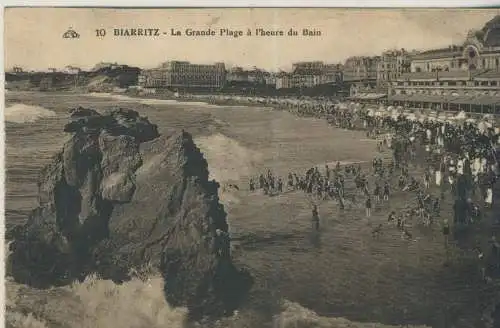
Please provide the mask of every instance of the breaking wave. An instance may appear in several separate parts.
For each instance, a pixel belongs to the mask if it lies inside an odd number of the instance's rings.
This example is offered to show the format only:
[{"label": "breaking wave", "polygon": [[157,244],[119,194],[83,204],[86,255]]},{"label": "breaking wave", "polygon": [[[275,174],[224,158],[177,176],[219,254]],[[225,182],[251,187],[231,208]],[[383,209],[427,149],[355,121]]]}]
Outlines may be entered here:
[{"label": "breaking wave", "polygon": [[250,176],[256,163],[262,159],[262,154],[258,152],[241,145],[239,142],[222,134],[218,133],[207,137],[199,137],[194,141],[203,153],[205,158],[209,164],[210,178],[222,183],[239,180],[243,176]]},{"label": "breaking wave", "polygon": [[[155,275],[150,278],[136,278],[119,285],[109,280],[102,280],[95,276],[90,276],[82,282],[75,283],[71,286],[54,288],[47,290],[28,290],[29,287],[14,283],[8,277],[6,282],[7,296],[5,319],[6,327],[17,328],[38,328],[61,327],[84,328],[108,328],[112,327],[129,328],[183,328],[187,312],[186,308],[171,308],[165,300],[163,292],[163,279]],[[267,327],[286,328],[309,327],[322,328],[341,327],[364,328],[376,327],[385,328],[396,328],[380,324],[353,322],[343,318],[329,318],[320,316],[313,311],[307,309],[296,303],[282,300],[281,309],[271,320],[264,325],[251,313],[244,310],[209,327],[216,328],[253,327]],[[410,326],[416,328],[425,327]]]},{"label": "breaking wave", "polygon": [[139,103],[147,105],[173,105],[171,104],[179,105],[194,106],[194,105],[202,107],[220,107],[220,106],[209,104],[202,102],[197,102],[191,101],[185,102],[172,99],[166,99],[146,98],[132,97],[124,95],[115,94],[109,93],[98,93],[92,92],[94,93],[89,93],[90,96],[102,98],[110,98],[115,100]]},{"label": "breaking wave", "polygon": [[227,137],[220,133],[205,137],[199,137],[194,141],[203,153],[205,158],[209,164],[210,179],[214,179],[223,185],[219,192],[220,200],[228,205],[232,203],[236,204],[240,202],[237,192],[233,188],[226,189],[225,184],[229,182],[236,182],[243,176],[250,176],[253,172],[254,165],[262,159],[262,154],[258,152],[243,146],[235,140]]},{"label": "breaking wave", "polygon": [[[70,286],[37,291],[35,295],[31,290],[28,300],[24,296],[26,287],[10,281],[7,282],[7,304],[6,319],[7,327],[26,328],[42,328],[55,326],[81,328],[101,327],[146,328],[158,328],[162,327],[181,328],[186,314],[186,308],[173,308],[168,305],[163,294],[163,279],[158,275],[146,280],[135,278],[120,285],[108,280],[102,280],[95,276],[89,276],[83,283],[75,283]],[[49,303],[37,302],[38,298],[42,300],[48,297]]]},{"label": "breaking wave", "polygon": [[42,118],[53,117],[57,116],[54,111],[38,106],[27,105],[18,103],[20,104],[14,104],[5,108],[4,117],[6,122],[19,123],[32,123]]}]

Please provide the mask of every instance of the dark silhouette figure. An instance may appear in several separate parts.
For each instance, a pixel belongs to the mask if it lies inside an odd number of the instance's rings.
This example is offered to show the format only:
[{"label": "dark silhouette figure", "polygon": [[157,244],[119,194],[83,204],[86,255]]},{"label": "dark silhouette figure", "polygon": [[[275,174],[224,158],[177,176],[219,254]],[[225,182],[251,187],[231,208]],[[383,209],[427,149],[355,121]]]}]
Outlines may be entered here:
[{"label": "dark silhouette figure", "polygon": [[216,253],[220,258],[227,259],[230,257],[230,239],[229,234],[219,229],[216,230],[215,241],[215,249]]},{"label": "dark silhouette figure", "polygon": [[313,230],[318,231],[319,231],[319,227],[320,221],[318,212],[317,207],[315,204],[312,210],[312,222]]}]

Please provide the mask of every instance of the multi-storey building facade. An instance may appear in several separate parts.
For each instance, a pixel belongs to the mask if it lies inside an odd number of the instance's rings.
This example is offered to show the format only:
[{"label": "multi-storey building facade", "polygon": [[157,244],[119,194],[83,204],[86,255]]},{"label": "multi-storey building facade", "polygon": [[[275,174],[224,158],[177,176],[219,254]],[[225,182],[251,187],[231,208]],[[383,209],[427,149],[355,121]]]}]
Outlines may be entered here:
[{"label": "multi-storey building facade", "polygon": [[249,80],[248,71],[245,70],[241,67],[233,67],[227,72],[226,77],[227,82],[248,82]]},{"label": "multi-storey building facade", "polygon": [[98,71],[98,70],[107,68],[112,69],[118,68],[121,66],[125,66],[123,65],[119,65],[119,64],[115,62],[116,63],[106,62],[101,62],[97,64],[92,68],[92,71]]},{"label": "multi-storey building facade", "polygon": [[226,82],[240,82],[260,84],[266,84],[266,78],[269,74],[269,73],[255,67],[250,70],[246,70],[241,67],[233,67],[227,72],[226,77]]},{"label": "multi-storey building facade", "polygon": [[265,84],[269,86],[276,86],[277,80],[277,74],[275,73],[269,73],[269,74],[265,76]]},{"label": "multi-storey building facade", "polygon": [[500,110],[500,15],[485,24],[482,29],[469,32],[467,37],[463,44],[440,49],[426,51],[413,56],[411,64],[411,73],[403,74],[391,83],[389,91],[389,101],[396,102],[404,102],[417,107],[430,107],[448,110],[465,110],[492,113]]},{"label": "multi-storey building facade", "polygon": [[225,85],[226,78],[225,63],[216,63],[213,65],[206,65],[192,64],[186,61],[169,61],[162,64],[158,68],[150,70],[143,71],[139,78],[139,85],[148,88],[182,88],[186,87],[209,88],[219,88]]},{"label": "multi-storey building facade", "polygon": [[166,86],[164,80],[165,82],[165,77],[166,73],[164,71],[157,69],[150,69],[148,70],[142,70],[138,77],[138,85],[145,88],[163,88]]},{"label": "multi-storey building facade", "polygon": [[410,71],[416,73],[423,72],[448,71],[467,70],[467,62],[463,55],[464,47],[460,45],[453,45],[446,48],[427,50],[413,56],[411,63],[411,67]]},{"label": "multi-storey building facade", "polygon": [[483,28],[479,30],[473,30],[469,32],[464,43],[459,45],[453,45],[445,48],[426,51],[414,56],[411,65],[411,72],[453,71],[476,70],[496,70],[500,69],[500,16],[497,16],[485,24]]},{"label": "multi-storey building facade", "polygon": [[289,89],[294,87],[293,82],[293,78],[292,74],[284,72],[281,72],[277,75],[276,80],[276,89]]},{"label": "multi-storey building facade", "polygon": [[69,65],[63,69],[64,74],[65,73],[70,74],[77,74],[81,72],[81,70],[80,68]]},{"label": "multi-storey building facade", "polygon": [[311,88],[313,87],[321,84],[321,74],[293,74],[292,76],[293,86],[296,88]]},{"label": "multi-storey building facade", "polygon": [[377,64],[377,85],[380,87],[388,87],[389,83],[394,80],[398,78],[404,73],[410,72],[411,62],[411,53],[407,52],[404,48],[400,50],[391,50],[384,52],[380,58],[380,60]]},{"label": "multi-storey building facade", "polygon": [[351,57],[346,60],[343,69],[343,81],[349,83],[364,81],[371,81],[375,82],[377,79],[377,71],[378,63],[380,60],[380,56],[371,57],[361,56],[354,56],[356,57]]},{"label": "multi-storey building facade", "polygon": [[276,78],[276,89],[287,88],[312,88],[320,85],[333,84],[339,84],[342,80],[342,68],[340,64],[326,64],[320,61],[315,61],[313,62],[306,62],[294,63],[292,66],[294,70],[290,73],[281,73]]},{"label": "multi-storey building facade", "polygon": [[402,75],[397,81],[393,81],[389,90],[389,100],[393,102],[401,102],[409,104],[416,107],[428,107],[449,110],[461,110],[485,112],[490,113],[500,111],[500,71],[492,70],[480,70],[474,72],[460,71],[448,72],[444,71],[412,73]]},{"label": "multi-storey building facade", "polygon": [[320,61],[310,61],[308,62],[297,62],[292,64],[292,71],[322,71],[325,67],[326,66],[324,62]]},{"label": "multi-storey building facade", "polygon": [[321,84],[341,84],[343,80],[343,66],[340,64],[328,64],[326,65],[325,65],[322,71],[321,78]]}]

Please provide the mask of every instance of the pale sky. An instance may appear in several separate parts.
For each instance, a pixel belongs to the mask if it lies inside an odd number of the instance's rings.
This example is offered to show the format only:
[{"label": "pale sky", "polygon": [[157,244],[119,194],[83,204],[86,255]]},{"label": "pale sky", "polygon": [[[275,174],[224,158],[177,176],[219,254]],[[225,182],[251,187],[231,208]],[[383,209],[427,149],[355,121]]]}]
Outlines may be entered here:
[{"label": "pale sky", "polygon": [[[10,69],[15,65],[28,69],[45,70],[49,67],[61,68],[67,65],[73,65],[86,69],[101,61],[108,61],[148,68],[168,60],[186,60],[196,63],[210,63],[221,60],[230,66],[235,65],[247,67],[255,66],[270,70],[290,67],[293,61],[321,60],[330,63],[343,62],[347,57],[357,55],[380,55],[384,50],[398,48],[422,50],[462,43],[469,29],[479,29],[489,20],[500,13],[498,9],[479,10],[475,9],[335,9],[331,8],[297,9],[276,8],[260,9],[137,9],[39,8],[6,8],[5,13],[5,69]],[[221,28],[253,30],[260,27],[267,30],[280,29],[287,31],[292,27],[300,31],[304,28],[320,30],[323,34],[318,37],[273,37],[245,36],[237,38],[229,37],[196,37],[163,35],[159,37],[112,37],[114,28],[141,28],[158,28],[163,32],[170,33],[170,29],[206,29],[210,27],[218,32]],[[70,27],[80,34],[80,39],[63,39],[62,35]],[[97,38],[95,30],[102,28],[108,30],[105,38]]]}]

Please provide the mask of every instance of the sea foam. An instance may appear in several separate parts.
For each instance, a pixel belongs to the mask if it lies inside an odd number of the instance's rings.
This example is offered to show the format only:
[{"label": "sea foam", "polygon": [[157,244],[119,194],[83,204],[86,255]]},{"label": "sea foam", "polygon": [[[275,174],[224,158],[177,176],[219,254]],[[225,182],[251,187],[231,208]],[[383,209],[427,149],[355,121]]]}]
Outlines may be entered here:
[{"label": "sea foam", "polygon": [[32,123],[42,118],[53,117],[57,116],[54,111],[38,106],[27,105],[18,103],[20,104],[14,104],[5,108],[4,117],[5,117],[5,121],[15,123]]},{"label": "sea foam", "polygon": [[195,141],[197,145],[203,153],[209,164],[210,178],[222,183],[239,180],[241,176],[250,176],[253,172],[253,168],[256,163],[260,162],[262,158],[262,154],[256,151],[242,145],[238,141],[220,134],[215,134],[210,136],[197,138]]}]

